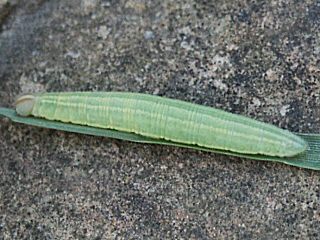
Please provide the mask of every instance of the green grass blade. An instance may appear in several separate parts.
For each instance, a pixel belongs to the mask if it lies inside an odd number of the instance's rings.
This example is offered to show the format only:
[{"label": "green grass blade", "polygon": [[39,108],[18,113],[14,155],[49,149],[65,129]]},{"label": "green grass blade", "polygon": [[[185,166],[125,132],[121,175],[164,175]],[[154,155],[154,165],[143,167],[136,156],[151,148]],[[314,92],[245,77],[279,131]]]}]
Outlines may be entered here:
[{"label": "green grass blade", "polygon": [[244,154],[220,150],[210,149],[198,146],[177,143],[159,139],[155,139],[142,136],[133,133],[129,133],[113,130],[98,128],[54,121],[51,121],[39,118],[27,117],[21,117],[16,114],[15,110],[6,108],[0,108],[0,115],[8,118],[15,122],[40,127],[85,134],[97,136],[101,136],[130,141],[142,143],[158,144],[176,146],[217,153],[233,156],[246,158],[256,160],[260,160],[280,162],[297,167],[306,168],[316,170],[320,170],[320,134],[296,134],[306,140],[309,146],[306,152],[302,154],[293,157],[287,158],[259,155],[254,155]]}]

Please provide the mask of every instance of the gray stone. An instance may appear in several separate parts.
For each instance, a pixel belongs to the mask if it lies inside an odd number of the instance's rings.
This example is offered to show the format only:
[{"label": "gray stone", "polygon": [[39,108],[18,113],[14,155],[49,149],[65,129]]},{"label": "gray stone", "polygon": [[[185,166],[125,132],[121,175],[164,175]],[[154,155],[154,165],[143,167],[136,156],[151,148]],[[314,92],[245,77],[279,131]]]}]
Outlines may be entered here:
[{"label": "gray stone", "polygon": [[[319,88],[320,10],[318,1],[300,1],[182,0],[129,0],[70,0],[66,1],[22,0],[11,2],[14,7],[4,8],[0,1],[0,106],[11,107],[16,96],[25,92],[86,90],[91,91],[131,91],[155,94],[215,107],[255,118],[293,131],[320,132]],[[7,239],[214,239],[318,239],[320,234],[320,182],[319,173],[274,163],[253,161],[179,148],[135,143],[37,128],[14,123],[0,118],[0,239]]]}]

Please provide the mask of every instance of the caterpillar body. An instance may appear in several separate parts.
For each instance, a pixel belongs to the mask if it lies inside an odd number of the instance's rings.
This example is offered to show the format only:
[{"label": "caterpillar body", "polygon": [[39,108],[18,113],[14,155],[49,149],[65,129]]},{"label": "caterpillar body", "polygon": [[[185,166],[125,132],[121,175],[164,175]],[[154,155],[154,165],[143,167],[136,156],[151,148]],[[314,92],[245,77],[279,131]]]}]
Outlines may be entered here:
[{"label": "caterpillar body", "polygon": [[53,120],[95,127],[111,129],[139,134],[148,137],[166,140],[185,144],[196,145],[212,149],[217,149],[248,154],[258,154],[271,156],[288,157],[297,155],[305,151],[308,144],[301,138],[286,130],[239,115],[234,114],[213,108],[178,100],[145,94],[118,92],[61,92],[59,93],[45,93],[29,95],[24,95],[16,100],[16,111],[19,115],[40,117]]}]

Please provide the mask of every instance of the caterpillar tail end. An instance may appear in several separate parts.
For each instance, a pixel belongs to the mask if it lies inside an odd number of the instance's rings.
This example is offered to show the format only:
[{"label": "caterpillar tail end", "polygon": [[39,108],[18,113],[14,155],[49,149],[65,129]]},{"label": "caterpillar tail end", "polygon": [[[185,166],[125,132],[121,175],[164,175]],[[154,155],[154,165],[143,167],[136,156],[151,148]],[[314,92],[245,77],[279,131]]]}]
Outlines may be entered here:
[{"label": "caterpillar tail end", "polygon": [[24,95],[20,97],[15,101],[15,108],[18,115],[24,116],[28,116],[32,114],[32,111],[35,104],[36,97],[32,95]]}]

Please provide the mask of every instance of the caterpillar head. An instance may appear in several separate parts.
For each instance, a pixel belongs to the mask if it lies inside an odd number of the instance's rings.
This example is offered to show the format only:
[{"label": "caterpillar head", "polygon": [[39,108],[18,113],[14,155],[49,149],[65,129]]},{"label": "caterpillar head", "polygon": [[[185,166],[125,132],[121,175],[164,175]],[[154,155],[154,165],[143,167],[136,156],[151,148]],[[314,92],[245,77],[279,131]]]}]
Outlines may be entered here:
[{"label": "caterpillar head", "polygon": [[33,108],[35,104],[35,101],[36,97],[32,95],[24,95],[20,97],[15,101],[15,106],[17,114],[22,116],[26,116],[31,115]]}]

